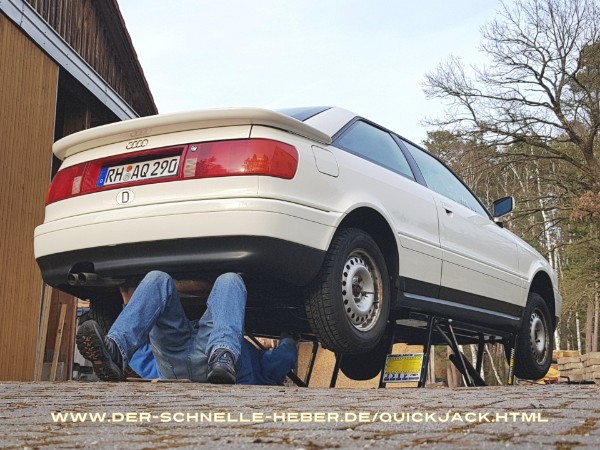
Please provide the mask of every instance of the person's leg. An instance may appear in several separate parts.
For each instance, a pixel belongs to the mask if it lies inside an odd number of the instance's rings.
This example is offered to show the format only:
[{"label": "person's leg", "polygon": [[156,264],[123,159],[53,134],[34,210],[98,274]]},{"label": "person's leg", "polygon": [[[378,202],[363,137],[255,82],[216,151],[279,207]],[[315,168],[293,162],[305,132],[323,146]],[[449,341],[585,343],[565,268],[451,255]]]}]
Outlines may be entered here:
[{"label": "person's leg", "polygon": [[237,360],[240,354],[245,315],[246,299],[246,290],[244,282],[240,275],[233,273],[227,273],[218,277],[214,284],[207,302],[207,311],[200,321],[200,326],[212,328],[206,350],[209,355],[217,348],[225,348],[231,351]]},{"label": "person's leg", "polygon": [[285,337],[279,340],[278,346],[274,349],[263,352],[261,360],[262,381],[266,384],[275,385],[281,385],[289,371],[295,367],[297,360],[297,343],[292,337]]},{"label": "person's leg", "polygon": [[157,271],[152,271],[146,275],[136,289],[128,304],[112,326],[107,337],[115,341],[124,357],[125,364],[137,349],[148,342],[149,338],[154,348],[158,342],[161,350],[178,352],[187,348],[191,335],[191,329],[190,324],[183,310],[174,282],[168,274]]},{"label": "person's leg", "polygon": [[[199,323],[199,329],[193,345],[193,360],[199,360],[208,357],[208,381],[218,383],[224,383],[235,382],[235,365],[240,358],[245,314],[246,296],[246,289],[241,276],[233,273],[226,273],[217,278],[211,291],[207,304],[207,309]],[[199,379],[207,377],[205,365],[196,364],[195,370]],[[231,361],[228,360],[229,356],[224,350],[228,351],[231,356]]]},{"label": "person's leg", "polygon": [[[184,313],[173,280],[165,273],[155,271],[149,273],[136,289],[129,303],[114,323],[105,339],[97,324],[85,322],[78,331],[77,341],[82,355],[93,363],[95,371],[101,379],[115,381],[123,377],[123,370],[136,350],[147,343],[150,336],[155,335],[155,339],[149,339],[161,343],[160,350],[155,356],[162,375],[171,378],[175,377],[190,378],[187,364],[191,334],[191,326]],[[182,369],[183,373],[174,374],[169,368],[174,366]],[[151,331],[156,328],[156,333]]]}]

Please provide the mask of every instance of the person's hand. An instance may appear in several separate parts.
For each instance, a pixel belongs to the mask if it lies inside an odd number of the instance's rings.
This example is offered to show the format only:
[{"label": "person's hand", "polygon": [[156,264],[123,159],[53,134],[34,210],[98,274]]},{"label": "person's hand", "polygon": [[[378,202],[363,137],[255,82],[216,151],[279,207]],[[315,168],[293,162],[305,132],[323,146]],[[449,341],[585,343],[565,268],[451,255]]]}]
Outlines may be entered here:
[{"label": "person's hand", "polygon": [[135,287],[131,286],[127,287],[120,287],[120,292],[122,296],[124,304],[128,304],[135,290]]}]

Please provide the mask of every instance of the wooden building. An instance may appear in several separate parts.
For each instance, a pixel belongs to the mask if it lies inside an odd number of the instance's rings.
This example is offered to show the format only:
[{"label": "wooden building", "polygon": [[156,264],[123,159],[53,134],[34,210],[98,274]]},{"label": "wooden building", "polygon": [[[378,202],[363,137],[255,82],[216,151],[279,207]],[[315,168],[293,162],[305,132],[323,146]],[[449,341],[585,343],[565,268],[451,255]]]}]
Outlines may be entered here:
[{"label": "wooden building", "polygon": [[[33,254],[33,230],[43,219],[45,196],[51,177],[58,167],[50,148],[55,140],[82,129],[135,117],[156,114],[157,110],[121,14],[116,0],[1,0],[0,5],[0,362],[0,380],[40,380],[44,356],[67,362],[73,349],[73,335],[76,305],[73,298],[44,287]],[[62,379],[70,376],[65,369]]]}]

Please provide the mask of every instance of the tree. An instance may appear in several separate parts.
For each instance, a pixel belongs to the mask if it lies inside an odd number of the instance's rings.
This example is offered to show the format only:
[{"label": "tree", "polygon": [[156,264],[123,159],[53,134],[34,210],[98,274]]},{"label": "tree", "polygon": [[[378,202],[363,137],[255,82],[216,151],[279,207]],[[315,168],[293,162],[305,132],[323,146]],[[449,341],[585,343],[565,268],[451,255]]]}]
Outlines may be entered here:
[{"label": "tree", "polygon": [[482,28],[483,39],[482,50],[489,56],[490,66],[468,71],[458,57],[451,58],[426,77],[425,90],[428,95],[444,99],[448,107],[444,118],[430,121],[438,131],[429,134],[427,144],[462,175],[478,175],[469,181],[480,197],[505,190],[518,198],[519,209],[510,220],[510,227],[546,255],[562,277],[561,285],[564,301],[561,329],[570,348],[575,348],[580,338],[576,321],[585,316],[586,351],[597,348],[600,316],[600,266],[592,255],[600,251],[600,23],[600,0],[516,0],[503,4],[497,18]]},{"label": "tree", "polygon": [[[600,128],[600,6],[598,0],[517,0],[512,4],[503,3],[498,17],[482,29],[483,37],[482,49],[490,58],[490,67],[480,69],[473,68],[473,77],[469,76],[460,59],[455,57],[440,65],[436,71],[426,76],[425,91],[429,96],[443,98],[449,102],[446,118],[430,122],[438,127],[459,133],[501,148],[518,144],[532,150],[522,155],[531,158],[563,161],[574,167],[580,175],[583,190],[600,191],[600,156],[598,152],[598,135]],[[520,156],[513,152],[512,157]]]}]

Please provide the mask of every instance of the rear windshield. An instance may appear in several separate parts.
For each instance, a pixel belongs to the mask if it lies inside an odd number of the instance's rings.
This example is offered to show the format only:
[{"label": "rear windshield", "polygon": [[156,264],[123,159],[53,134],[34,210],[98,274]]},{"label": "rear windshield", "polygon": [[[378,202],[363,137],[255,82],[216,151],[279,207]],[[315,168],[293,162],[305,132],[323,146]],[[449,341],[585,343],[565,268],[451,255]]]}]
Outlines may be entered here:
[{"label": "rear windshield", "polygon": [[290,108],[280,109],[276,111],[301,121],[305,121],[310,118],[330,108],[331,107],[324,107],[304,107]]}]

